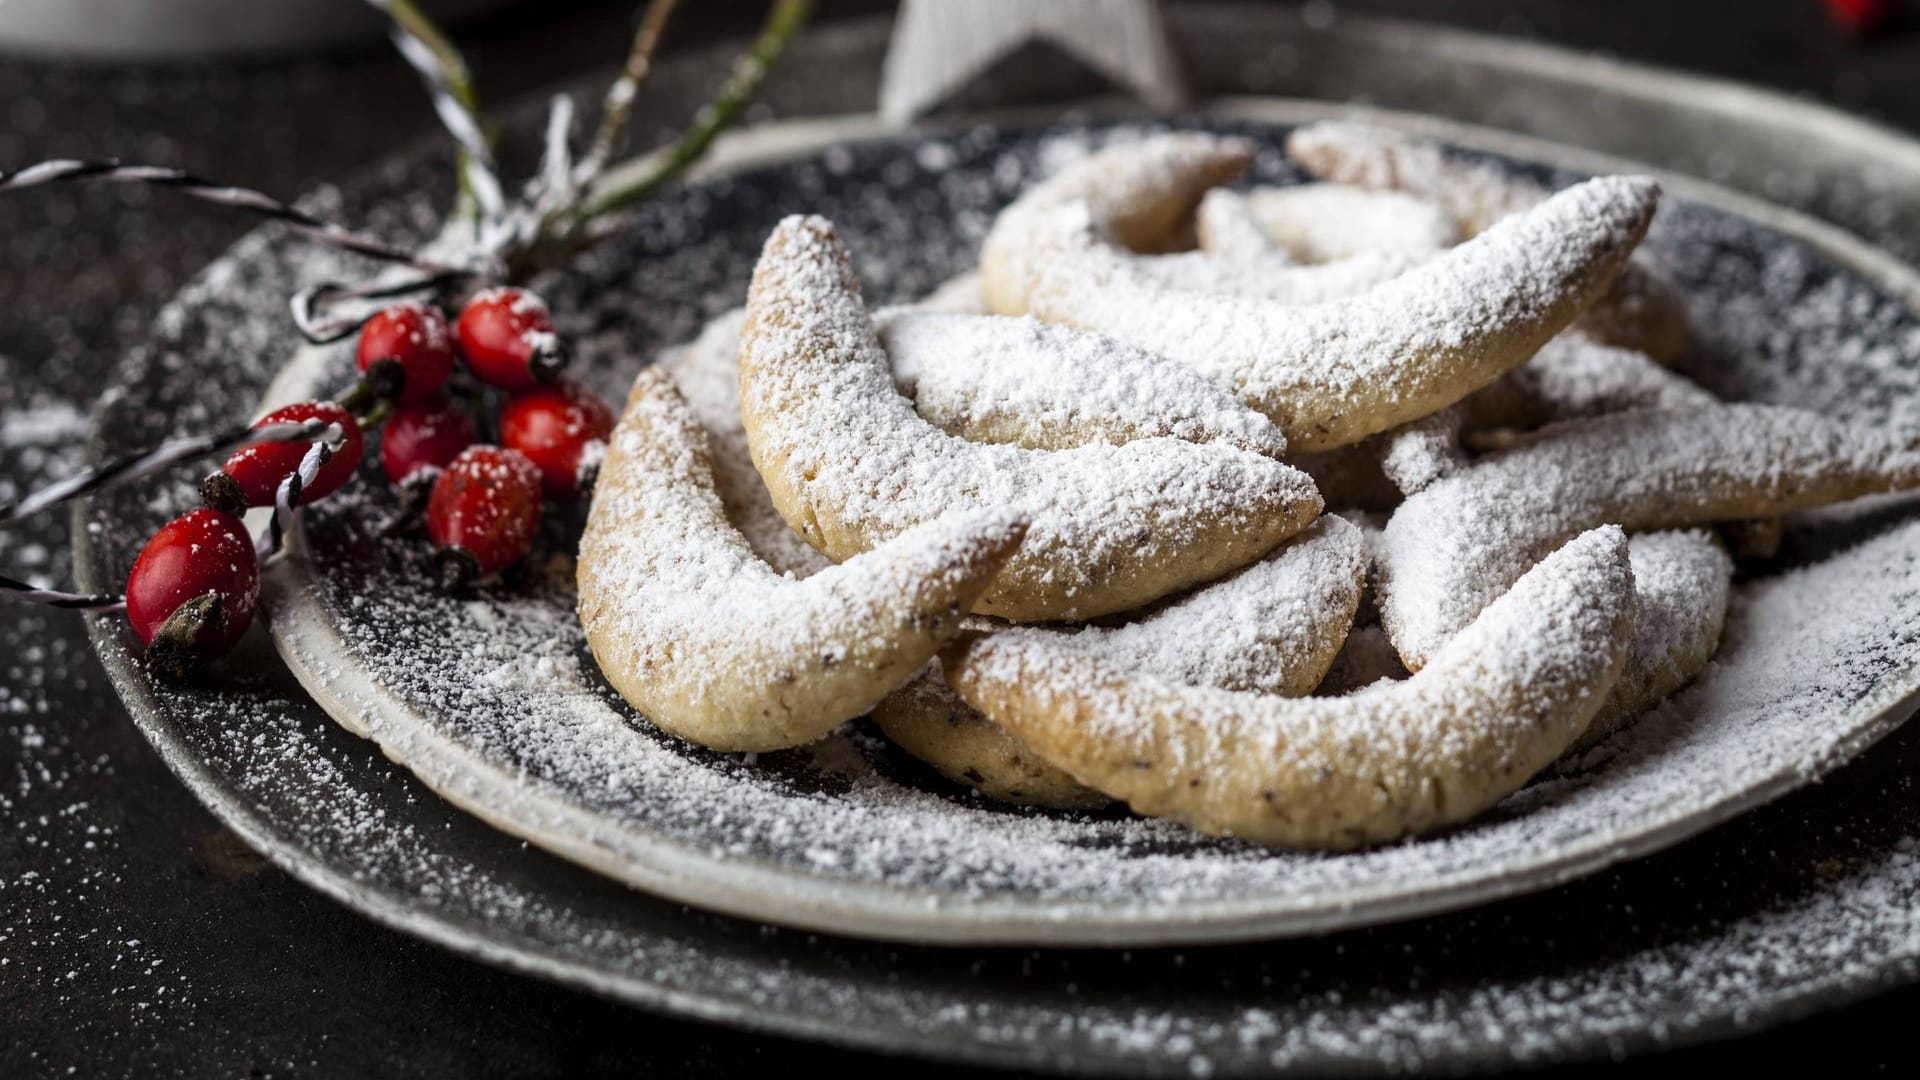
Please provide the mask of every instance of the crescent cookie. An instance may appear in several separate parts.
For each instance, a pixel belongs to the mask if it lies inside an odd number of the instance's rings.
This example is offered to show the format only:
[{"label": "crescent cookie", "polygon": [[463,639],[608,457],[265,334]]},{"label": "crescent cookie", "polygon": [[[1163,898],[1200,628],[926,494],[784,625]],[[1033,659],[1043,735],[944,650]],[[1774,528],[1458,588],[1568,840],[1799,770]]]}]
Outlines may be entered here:
[{"label": "crescent cookie", "polygon": [[1687,408],[1717,404],[1719,400],[1704,388],[1660,365],[1644,353],[1606,344],[1584,334],[1568,332],[1550,341],[1528,362],[1463,402],[1463,427],[1471,442],[1486,442],[1483,433],[1532,430],[1549,423],[1645,408]]},{"label": "crescent cookie", "polygon": [[[1548,192],[1538,184],[1448,153],[1438,144],[1377,127],[1347,122],[1323,122],[1296,129],[1286,141],[1289,158],[1323,181],[1408,193],[1435,202],[1453,218],[1464,237],[1476,236],[1505,217],[1527,211],[1548,197]],[[1686,302],[1681,293],[1645,260],[1635,260],[1624,269],[1609,291],[1582,316],[1578,326],[1601,341],[1643,352],[1669,364],[1685,353],[1689,335]]]},{"label": "crescent cookie", "polygon": [[989,311],[1006,315],[1026,314],[1033,288],[1059,256],[1057,219],[1062,210],[1081,207],[1106,240],[1116,245],[1143,279],[1172,289],[1259,297],[1291,305],[1315,303],[1347,296],[1396,277],[1421,262],[1421,256],[1390,252],[1366,252],[1319,266],[1299,266],[1270,240],[1242,259],[1222,259],[1204,250],[1156,254],[1176,247],[1191,213],[1216,186],[1238,177],[1252,159],[1253,144],[1245,139],[1178,132],[1105,148],[1029,189],[1001,212],[982,247],[980,278]]},{"label": "crescent cookie", "polygon": [[1344,849],[1393,840],[1465,820],[1521,786],[1578,738],[1616,679],[1627,652],[1634,620],[1633,581],[1625,535],[1611,525],[1577,537],[1532,570],[1413,677],[1335,698],[1291,699],[1182,685],[1117,666],[1037,633],[965,635],[941,655],[950,681],[965,699],[1081,782],[1127,802],[1138,812],[1181,822],[1206,833],[1298,848]]},{"label": "crescent cookie", "polygon": [[1920,452],[1876,432],[1789,407],[1726,403],[1695,409],[1647,410],[1553,425],[1511,449],[1492,454],[1408,497],[1392,515],[1378,542],[1378,596],[1384,624],[1407,667],[1417,671],[1535,561],[1581,531],[1609,522],[1641,531],[1766,516],[1869,494],[1920,486]]},{"label": "crescent cookie", "polygon": [[805,744],[865,711],[919,668],[958,628],[962,615],[1020,543],[1026,523],[1007,511],[959,514],[913,529],[868,554],[800,581],[780,576],[758,557],[727,520],[715,486],[706,436],[665,372],[649,368],[637,377],[601,468],[578,555],[578,611],[592,654],[615,689],[654,724],[682,738],[724,751],[771,750]]},{"label": "crescent cookie", "polygon": [[1692,680],[1703,669],[1718,648],[1731,589],[1733,562],[1721,544],[1710,534],[1702,530],[1650,532],[1630,539],[1630,554],[1636,590],[1636,625],[1628,654],[1615,687],[1574,748],[1581,749],[1597,744]]},{"label": "crescent cookie", "polygon": [[1391,254],[1427,256],[1455,245],[1461,238],[1455,222],[1434,203],[1396,191],[1381,191],[1335,183],[1259,187],[1246,191],[1217,188],[1207,192],[1195,212],[1196,234],[1202,251],[1230,257],[1257,258],[1265,247],[1274,247],[1296,262],[1319,265],[1364,255]]},{"label": "crescent cookie", "polygon": [[713,318],[692,341],[664,352],[655,365],[670,374],[697,421],[707,433],[710,459],[716,485],[728,521],[740,531],[752,550],[781,574],[805,578],[833,564],[791,529],[774,506],[752,461],[739,406],[738,373],[739,330],[744,321],[745,309],[734,309]]},{"label": "crescent cookie", "polygon": [[[964,439],[1046,449],[1165,436],[1196,442],[1222,442],[1276,458],[1284,451],[1284,440],[1270,422],[1191,370],[1096,336],[1023,319],[971,318],[928,310],[925,306],[944,296],[944,304],[976,282],[964,276],[909,307],[888,309],[875,315],[891,360],[896,388],[915,400],[916,411],[944,430]],[[752,462],[739,407],[737,355],[744,308],[717,316],[691,341],[663,352],[657,365],[670,373],[709,437],[716,481],[729,520],[777,571],[804,577],[832,563],[789,528],[772,502]],[[1085,401],[1104,399],[1101,409],[1087,409]]]},{"label": "crescent cookie", "polygon": [[[1278,256],[1302,257],[1300,251],[1284,251],[1279,245],[1287,230],[1321,229],[1345,245],[1320,244],[1316,250],[1336,252],[1347,261],[1327,267],[1329,282],[1353,281],[1358,287],[1334,295],[1346,295],[1375,283],[1353,272],[1356,262],[1366,255],[1411,257],[1441,249],[1457,237],[1448,218],[1431,204],[1394,191],[1375,191],[1336,184],[1313,184],[1243,193],[1218,188],[1204,197],[1195,216],[1202,249],[1222,257],[1212,260],[1212,276],[1232,280],[1232,266],[1247,268],[1238,283],[1221,285],[1211,290],[1255,295],[1260,283],[1289,280],[1287,274],[1264,270],[1262,262]],[[1461,430],[1476,447],[1493,448],[1508,431],[1529,430],[1550,422],[1639,408],[1704,405],[1718,401],[1710,393],[1641,352],[1604,343],[1575,326],[1544,345],[1530,360],[1464,400]],[[1394,200],[1426,209],[1446,230],[1399,210],[1382,207],[1372,226],[1350,232],[1343,217],[1306,217],[1297,224],[1256,219],[1250,206],[1258,195],[1277,202],[1291,193],[1342,192],[1326,201],[1336,205],[1350,197]],[[1313,208],[1313,200],[1301,198],[1299,209]]]},{"label": "crescent cookie", "polygon": [[1025,314],[1032,280],[1052,254],[1036,222],[1060,208],[1085,202],[1113,242],[1131,251],[1148,252],[1168,249],[1206,191],[1238,177],[1253,160],[1254,146],[1249,140],[1200,134],[1168,134],[1108,147],[1026,191],[1000,214],[982,247],[981,280],[989,311],[1006,315]]},{"label": "crescent cookie", "polygon": [[1322,507],[1308,477],[1274,460],[1228,446],[1160,438],[1047,452],[971,443],[928,424],[894,388],[887,361],[843,246],[825,219],[794,216],[783,221],[770,236],[753,276],[739,358],[741,410],[754,463],[787,524],[832,559],[844,560],[883,543],[916,525],[957,509],[1009,508],[1030,518],[1028,536],[973,608],[1017,621],[1088,618],[1131,609],[1249,564],[1310,523]]},{"label": "crescent cookie", "polygon": [[[1308,694],[1321,680],[1354,622],[1369,562],[1362,530],[1340,518],[1327,515],[1266,559],[1119,626],[1005,631],[1053,637],[1062,649],[1094,655],[1111,664],[1184,684],[1289,696]],[[949,777],[1002,801],[1075,809],[1105,804],[1108,797],[1088,790],[967,705],[947,686],[937,665],[880,703],[872,717],[892,741]]]},{"label": "crescent cookie", "polygon": [[[1296,452],[1327,451],[1449,406],[1527,360],[1607,288],[1644,233],[1658,202],[1658,187],[1644,178],[1608,177],[1579,185],[1402,274],[1355,295],[1301,306],[1265,298],[1171,287],[1141,268],[1142,259],[1112,244],[1104,224],[1082,203],[1062,207],[1029,224],[1029,248],[1051,253],[1035,259],[1026,297],[1028,310],[1042,319],[1094,330],[1179,361],[1207,375],[1274,420]],[[982,274],[991,285],[996,275],[993,263],[983,261]],[[1323,272],[1327,267],[1303,267],[1293,273]]]},{"label": "crescent cookie", "polygon": [[1265,253],[1226,258],[1202,250],[1156,255],[1106,254],[1120,259],[1141,282],[1174,292],[1243,297],[1289,307],[1317,304],[1351,297],[1398,277],[1425,262],[1426,258],[1394,252],[1365,252],[1324,264],[1298,265],[1275,248]]},{"label": "crescent cookie", "polygon": [[910,310],[885,311],[876,316],[881,344],[890,359],[894,384],[925,420],[966,440],[1041,449],[1066,449],[1103,441],[1116,444],[1156,437],[1221,443],[1278,459],[1286,450],[1285,440],[1273,423],[1197,372],[1103,336],[1021,317],[951,314]]},{"label": "crescent cookie", "polygon": [[893,744],[951,780],[1001,803],[1068,811],[1096,810],[1113,802],[1108,796],[1080,784],[970,707],[947,684],[936,660],[874,707],[870,717]]}]

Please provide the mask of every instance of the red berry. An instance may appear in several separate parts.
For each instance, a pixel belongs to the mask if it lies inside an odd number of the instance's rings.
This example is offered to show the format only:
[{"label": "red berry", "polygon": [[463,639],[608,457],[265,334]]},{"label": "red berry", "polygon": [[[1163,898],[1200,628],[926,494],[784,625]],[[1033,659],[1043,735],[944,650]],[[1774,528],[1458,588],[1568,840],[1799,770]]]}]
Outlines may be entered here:
[{"label": "red berry", "polygon": [[[303,504],[317,500],[338,489],[350,479],[362,456],[363,440],[357,422],[347,410],[332,402],[303,402],[276,409],[254,423],[256,428],[269,423],[317,418],[339,424],[345,436],[343,443],[317,475],[314,483],[303,488],[300,499]],[[311,443],[306,441],[259,444],[238,450],[221,468],[238,483],[249,506],[267,506],[273,503],[276,490],[283,479],[297,470]]]},{"label": "red berry", "polygon": [[595,394],[574,382],[563,381],[516,395],[501,408],[500,419],[501,444],[524,454],[540,469],[546,496],[557,501],[576,501],[591,484],[591,474],[616,423],[612,409]]},{"label": "red berry", "polygon": [[381,458],[385,471],[393,484],[403,483],[419,469],[443,469],[477,439],[475,425],[466,411],[444,396],[399,405],[386,422],[381,432]]},{"label": "red berry", "polygon": [[[239,517],[202,507],[170,521],[148,541],[133,566],[126,587],[126,611],[135,634],[149,650],[149,657],[163,674],[181,677],[201,662],[227,653],[249,627],[258,596],[258,568],[253,541]],[[170,623],[178,611],[182,617]]]},{"label": "red berry", "polygon": [[473,578],[498,571],[516,561],[530,549],[541,517],[541,478],[538,468],[518,451],[491,446],[473,446],[460,453],[437,479],[429,500],[427,518],[429,537],[443,553],[443,571],[449,585],[458,586]]},{"label": "red berry", "polygon": [[1830,20],[1845,30],[1860,34],[1869,34],[1885,27],[1891,20],[1897,6],[1897,0],[1826,0],[1825,4]]},{"label": "red berry", "polygon": [[389,357],[398,361],[404,373],[402,388],[398,396],[400,401],[419,401],[434,395],[443,387],[453,370],[455,359],[452,337],[445,317],[437,308],[416,302],[409,302],[388,307],[371,318],[361,329],[356,360],[364,373],[375,360]]},{"label": "red berry", "polygon": [[481,381],[511,392],[525,391],[550,378],[563,359],[548,308],[538,296],[524,289],[497,287],[481,291],[468,302],[459,318],[457,332],[461,353],[468,366]]}]

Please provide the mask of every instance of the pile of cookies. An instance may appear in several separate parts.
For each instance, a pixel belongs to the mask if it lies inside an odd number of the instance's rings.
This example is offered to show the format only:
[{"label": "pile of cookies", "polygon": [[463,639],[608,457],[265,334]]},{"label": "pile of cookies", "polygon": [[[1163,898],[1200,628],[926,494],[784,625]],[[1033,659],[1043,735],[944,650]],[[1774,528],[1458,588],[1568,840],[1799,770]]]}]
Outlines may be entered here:
[{"label": "pile of cookies", "polygon": [[1908,443],[1792,408],[1723,402],[1668,368],[1687,349],[1686,299],[1636,252],[1660,197],[1648,178],[1603,176],[1556,193],[1435,145],[1355,124],[1320,124],[1293,132],[1286,152],[1320,183],[1235,190],[1255,146],[1205,133],[1158,135],[1104,149],[1034,187],[1000,214],[971,273],[912,306],[871,312],[830,221],[788,217],[766,242],[746,304],[638,376],[603,464],[579,558],[579,616],[611,685],[662,730],[721,751],[763,751],[805,744],[864,714],[908,752],[991,798],[1074,810],[1122,800],[1137,812],[1267,844],[1338,849],[1392,840],[1469,819],[1572,749],[1598,741],[1691,680],[1717,649],[1736,554],[1765,549],[1784,511],[1920,485],[1920,453]]}]

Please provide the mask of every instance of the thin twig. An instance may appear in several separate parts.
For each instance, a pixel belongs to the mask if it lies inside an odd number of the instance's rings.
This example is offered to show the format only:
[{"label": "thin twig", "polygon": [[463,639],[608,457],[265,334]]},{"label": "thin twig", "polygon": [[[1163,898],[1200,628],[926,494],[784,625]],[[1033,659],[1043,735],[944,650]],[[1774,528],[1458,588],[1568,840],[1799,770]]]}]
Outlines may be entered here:
[{"label": "thin twig", "polygon": [[218,182],[173,167],[122,163],[112,160],[51,159],[11,172],[0,171],[0,192],[38,186],[77,183],[133,184],[174,190],[207,202],[249,211],[286,225],[301,234],[343,250],[436,273],[453,272],[460,268],[423,259],[415,253],[373,237],[317,218],[263,192]]},{"label": "thin twig", "polygon": [[234,429],[213,435],[174,438],[149,449],[125,456],[42,488],[9,505],[0,506],[0,524],[12,524],[64,502],[151,475],[186,461],[205,456],[224,456],[242,448],[265,443],[308,441],[322,434],[326,425],[316,420],[278,422]]},{"label": "thin twig", "polygon": [[762,29],[747,51],[738,59],[721,93],[698,112],[688,130],[646,173],[629,184],[594,194],[584,208],[575,215],[573,231],[579,231],[597,219],[650,197],[703,156],[720,133],[730,126],[756,95],[776,61],[811,13],[812,0],[775,0]]},{"label": "thin twig", "polygon": [[579,185],[588,184],[600,174],[613,152],[630,115],[632,105],[652,68],[652,59],[667,26],[680,0],[650,0],[633,40],[625,67],[608,89],[603,101],[599,128],[589,151],[576,170],[575,179]]},{"label": "thin twig", "polygon": [[456,216],[496,218],[505,207],[491,152],[481,121],[478,97],[470,69],[456,46],[411,0],[365,0],[386,14],[393,23],[395,44],[405,58],[421,73],[433,95],[436,112],[462,149],[458,159],[459,197],[455,210]]}]

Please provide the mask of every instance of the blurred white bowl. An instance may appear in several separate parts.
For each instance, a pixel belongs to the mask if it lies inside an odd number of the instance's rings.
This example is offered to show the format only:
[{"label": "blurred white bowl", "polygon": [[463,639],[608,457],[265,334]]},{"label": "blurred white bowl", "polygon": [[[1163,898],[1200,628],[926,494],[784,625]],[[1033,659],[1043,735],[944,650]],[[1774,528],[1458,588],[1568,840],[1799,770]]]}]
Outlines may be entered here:
[{"label": "blurred white bowl", "polygon": [[[196,57],[220,54],[294,52],[370,36],[382,26],[381,16],[361,0],[0,0],[0,50],[99,58],[150,59]],[[505,4],[505,0],[422,0],[422,6],[438,19],[451,20]]]}]

